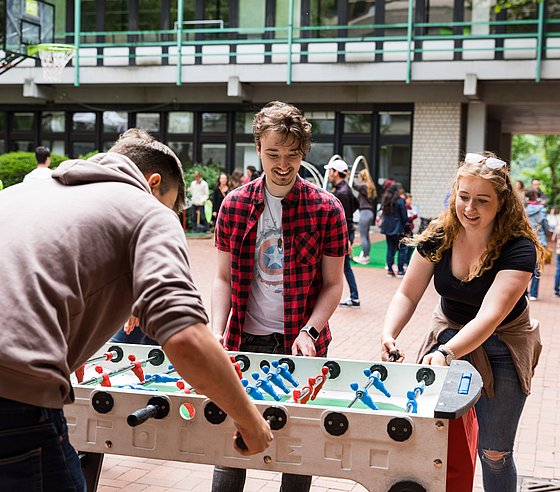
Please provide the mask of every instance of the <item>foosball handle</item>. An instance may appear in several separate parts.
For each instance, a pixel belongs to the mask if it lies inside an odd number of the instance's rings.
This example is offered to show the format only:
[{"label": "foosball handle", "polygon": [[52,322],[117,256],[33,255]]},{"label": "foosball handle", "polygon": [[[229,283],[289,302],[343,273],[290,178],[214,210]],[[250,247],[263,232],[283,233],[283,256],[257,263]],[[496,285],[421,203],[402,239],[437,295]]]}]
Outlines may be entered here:
[{"label": "foosball handle", "polygon": [[[242,436],[238,431],[235,440],[235,442],[236,446],[242,450],[247,450],[248,448]],[[274,415],[271,415],[266,418],[267,423],[270,425],[277,419]]]},{"label": "foosball handle", "polygon": [[137,410],[130,414],[127,418],[127,422],[129,426],[134,427],[139,425],[145,422],[149,419],[155,417],[158,411],[158,407],[155,405],[148,405],[145,407]]},{"label": "foosball handle", "polygon": [[388,360],[388,362],[394,362],[398,360],[400,358],[401,354],[400,354],[399,350],[394,351],[396,352],[390,353]]}]

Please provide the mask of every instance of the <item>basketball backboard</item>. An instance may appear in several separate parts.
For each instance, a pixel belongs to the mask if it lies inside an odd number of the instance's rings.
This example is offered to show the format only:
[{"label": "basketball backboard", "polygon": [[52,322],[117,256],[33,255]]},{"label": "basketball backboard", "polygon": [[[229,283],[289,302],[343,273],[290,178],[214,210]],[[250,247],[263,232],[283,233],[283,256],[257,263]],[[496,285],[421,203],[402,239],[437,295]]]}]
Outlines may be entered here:
[{"label": "basketball backboard", "polygon": [[0,0],[1,12],[3,19],[0,28],[0,49],[4,51],[4,56],[29,56],[27,46],[54,42],[54,35],[55,5],[41,0]]}]

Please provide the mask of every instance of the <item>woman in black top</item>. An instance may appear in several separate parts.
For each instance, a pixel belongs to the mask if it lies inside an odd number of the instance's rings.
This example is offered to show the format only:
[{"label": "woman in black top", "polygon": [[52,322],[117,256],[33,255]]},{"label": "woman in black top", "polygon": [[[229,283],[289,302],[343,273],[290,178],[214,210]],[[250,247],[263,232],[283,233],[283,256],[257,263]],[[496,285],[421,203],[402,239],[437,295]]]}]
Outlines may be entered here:
[{"label": "woman in black top", "polygon": [[397,350],[396,339],[411,317],[432,278],[441,301],[434,311],[430,330],[420,350],[418,360],[425,364],[447,365],[455,358],[467,357],[481,374],[484,385],[484,393],[476,405],[479,427],[479,455],[482,465],[485,492],[516,492],[516,470],[512,455],[516,431],[541,349],[538,324],[530,321],[526,289],[537,262],[542,262],[543,252],[527,218],[521,201],[512,186],[506,164],[490,153],[467,155],[459,167],[450,197],[449,208],[433,221],[423,233],[407,242],[418,246],[403,281],[388,307],[382,335],[382,359],[387,360],[390,354],[396,354],[401,362],[405,355]]},{"label": "woman in black top", "polygon": [[219,210],[224,199],[231,189],[229,185],[229,179],[227,174],[221,173],[217,180],[216,185],[213,192],[212,203],[212,222],[214,226],[218,215]]}]

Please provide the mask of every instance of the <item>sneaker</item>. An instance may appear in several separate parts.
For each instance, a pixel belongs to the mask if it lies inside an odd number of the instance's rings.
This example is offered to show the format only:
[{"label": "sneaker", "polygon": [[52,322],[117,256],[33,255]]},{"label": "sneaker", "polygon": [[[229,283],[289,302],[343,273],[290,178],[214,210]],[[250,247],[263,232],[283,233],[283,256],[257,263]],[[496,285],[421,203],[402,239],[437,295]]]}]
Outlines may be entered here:
[{"label": "sneaker", "polygon": [[559,297],[560,297],[560,292],[556,292],[555,291],[554,296]]},{"label": "sneaker", "polygon": [[354,256],[353,259],[354,262],[365,265],[370,263],[370,258],[367,256]]},{"label": "sneaker", "polygon": [[360,308],[360,301],[349,298],[339,304],[341,308],[342,307],[359,308]]},{"label": "sneaker", "polygon": [[390,277],[395,277],[395,275],[394,271],[390,270],[387,271],[387,276]]},{"label": "sneaker", "polygon": [[403,278],[405,276],[405,272],[398,272],[397,275],[398,278]]},{"label": "sneaker", "polygon": [[537,301],[537,297],[531,296],[529,296],[529,300],[532,301]]}]

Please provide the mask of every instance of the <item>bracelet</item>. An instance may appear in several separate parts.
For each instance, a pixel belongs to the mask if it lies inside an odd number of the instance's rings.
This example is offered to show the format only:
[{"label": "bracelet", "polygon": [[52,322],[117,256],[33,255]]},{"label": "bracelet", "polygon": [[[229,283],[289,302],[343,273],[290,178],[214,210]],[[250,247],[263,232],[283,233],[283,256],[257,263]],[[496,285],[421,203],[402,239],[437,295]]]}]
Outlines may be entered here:
[{"label": "bracelet", "polygon": [[452,359],[455,360],[457,359],[455,354],[452,349],[451,349],[446,345],[443,346],[448,353],[450,356],[451,354]]}]

